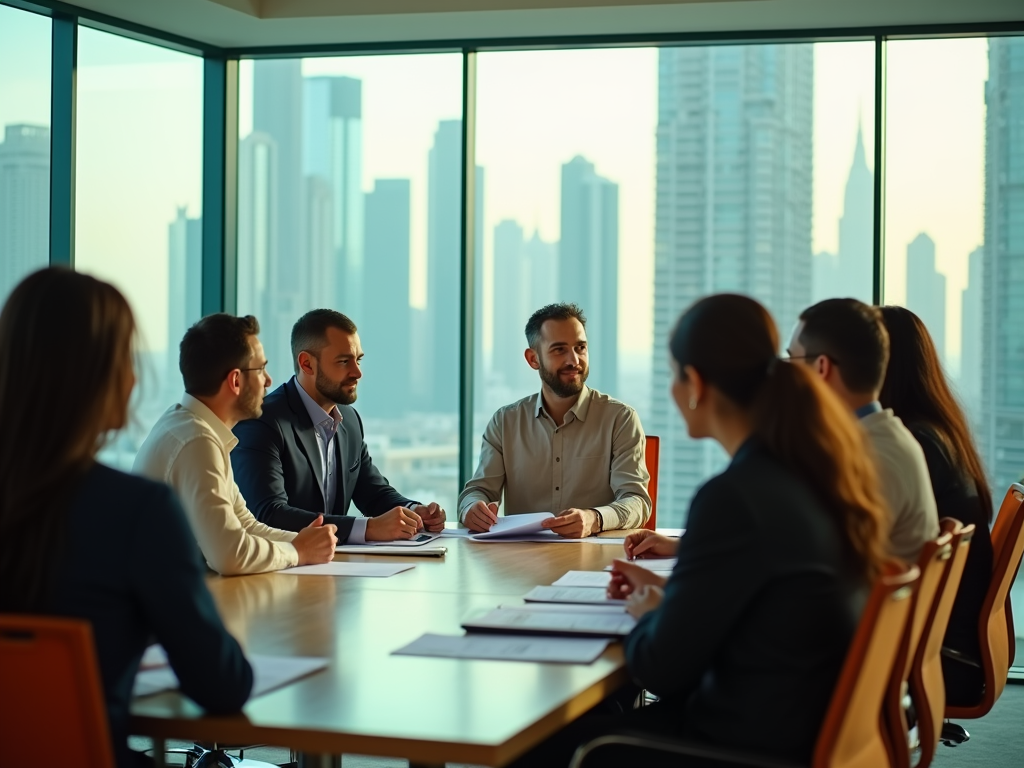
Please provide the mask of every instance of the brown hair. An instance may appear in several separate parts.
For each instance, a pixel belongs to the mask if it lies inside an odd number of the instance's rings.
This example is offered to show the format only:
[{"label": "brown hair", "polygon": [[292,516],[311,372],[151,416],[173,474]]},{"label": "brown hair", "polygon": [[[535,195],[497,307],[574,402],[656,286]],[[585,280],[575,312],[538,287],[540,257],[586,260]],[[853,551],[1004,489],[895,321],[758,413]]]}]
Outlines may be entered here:
[{"label": "brown hair", "polygon": [[[130,307],[121,293],[110,284],[65,268],[53,267],[32,273],[14,289],[0,313],[0,406],[5,432],[0,451],[0,611],[39,610],[47,598],[54,563],[64,549],[68,508],[82,478],[92,465],[106,428],[126,421],[135,324]],[[60,370],[39,371],[41,354],[59,348]],[[59,430],[51,427],[55,408],[61,408]]]},{"label": "brown hair", "polygon": [[889,355],[889,342],[885,326],[878,308],[851,298],[835,298],[822,301],[805,310],[800,316],[803,326],[799,339],[809,357],[826,356],[837,366],[843,383],[853,393],[875,392],[882,384]]},{"label": "brown hair", "polygon": [[699,300],[680,317],[669,345],[682,377],[684,366],[692,366],[707,383],[754,417],[754,434],[765,448],[809,486],[843,531],[853,561],[869,579],[877,575],[885,558],[888,516],[865,438],[849,412],[823,382],[804,366],[782,363],[777,356],[779,338],[775,324],[766,309],[752,298],[722,293]]},{"label": "brown hair", "polygon": [[586,329],[587,320],[583,311],[576,303],[557,303],[547,305],[536,311],[529,319],[525,328],[525,333],[529,347],[535,350],[540,351],[542,325],[547,321],[552,320],[564,321],[571,319],[576,319]]},{"label": "brown hair", "polygon": [[357,325],[345,315],[335,310],[327,309],[317,309],[305,313],[293,326],[291,337],[292,360],[295,373],[299,373],[298,355],[305,350],[316,357],[327,344],[326,336],[328,328],[335,328],[351,335],[357,333]]},{"label": "brown hair", "polygon": [[239,317],[225,313],[215,313],[202,318],[187,330],[180,344],[179,367],[182,374],[185,391],[194,396],[211,396],[217,393],[227,375],[232,371],[245,365],[251,360],[252,354],[249,338],[259,334],[260,328],[257,319],[250,315]]},{"label": "brown hair", "polygon": [[992,514],[992,500],[983,465],[975,445],[963,410],[948,384],[932,339],[922,320],[910,310],[896,306],[883,306],[881,312],[889,334],[891,353],[880,397],[881,405],[891,409],[906,424],[921,424],[931,428],[946,449],[952,466],[960,468],[966,478],[973,483],[990,523]]}]

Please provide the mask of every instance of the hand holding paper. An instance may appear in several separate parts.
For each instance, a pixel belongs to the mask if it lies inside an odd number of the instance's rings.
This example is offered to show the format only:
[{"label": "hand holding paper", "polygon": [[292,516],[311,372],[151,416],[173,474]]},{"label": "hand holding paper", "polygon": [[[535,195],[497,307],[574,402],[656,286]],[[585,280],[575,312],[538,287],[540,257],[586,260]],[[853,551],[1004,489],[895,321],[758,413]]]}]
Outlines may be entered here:
[{"label": "hand holding paper", "polygon": [[624,599],[646,586],[654,586],[663,588],[667,580],[666,576],[662,574],[632,563],[621,560],[615,560],[612,567],[611,578],[607,591],[608,597],[612,599]]},{"label": "hand holding paper", "polygon": [[484,540],[496,538],[537,534],[544,533],[545,527],[541,523],[554,517],[551,513],[547,512],[531,513],[498,517],[488,531],[474,534],[469,538],[476,540]]}]

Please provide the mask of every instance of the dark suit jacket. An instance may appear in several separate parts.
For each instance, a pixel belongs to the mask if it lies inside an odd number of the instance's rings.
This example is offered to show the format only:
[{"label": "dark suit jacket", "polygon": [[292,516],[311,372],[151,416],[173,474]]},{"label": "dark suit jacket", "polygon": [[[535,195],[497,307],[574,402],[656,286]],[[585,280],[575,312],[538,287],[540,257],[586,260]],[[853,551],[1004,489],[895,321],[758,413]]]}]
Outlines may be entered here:
[{"label": "dark suit jacket", "polygon": [[706,483],[695,495],[678,549],[678,563],[667,583],[660,608],[644,616],[625,641],[628,669],[639,684],[661,697],[661,705],[678,713],[677,728],[684,736],[721,745],[809,762],[817,735],[867,596],[868,584],[850,566],[839,524],[804,482],[757,443],[748,440],[724,472]]},{"label": "dark suit jacket", "polygon": [[48,613],[90,621],[92,625],[115,753],[120,767],[135,765],[135,760],[128,748],[128,710],[133,682],[146,646],[155,640],[163,645],[184,693],[212,713],[237,712],[250,694],[253,673],[236,640],[226,631],[205,583],[206,567],[181,506],[169,487],[97,464],[86,474],[71,506],[68,521],[67,542],[54,577]]},{"label": "dark suit jacket", "polygon": [[339,542],[347,541],[355,519],[347,514],[352,501],[365,516],[378,516],[397,506],[409,506],[418,503],[399,494],[380,473],[374,465],[364,441],[363,425],[357,411],[350,406],[337,405],[342,418],[334,442],[337,453],[338,483],[334,508],[326,511],[322,487],[321,456],[313,423],[301,398],[295,380],[291,379],[265,397],[261,418],[239,422],[233,431],[240,442],[230,455],[236,481],[248,507],[258,519],[268,525],[285,530],[298,531],[310,524],[320,513],[325,515],[324,522],[337,525]]}]

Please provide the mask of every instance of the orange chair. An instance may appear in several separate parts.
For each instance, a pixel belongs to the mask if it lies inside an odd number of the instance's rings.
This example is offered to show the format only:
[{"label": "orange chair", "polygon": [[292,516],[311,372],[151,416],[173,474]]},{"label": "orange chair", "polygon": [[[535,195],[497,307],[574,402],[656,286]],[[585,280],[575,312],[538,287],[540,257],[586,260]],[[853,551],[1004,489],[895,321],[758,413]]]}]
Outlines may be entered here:
[{"label": "orange chair", "polygon": [[[1016,577],[1024,552],[1024,485],[1013,483],[1007,491],[992,530],[992,539],[994,559],[992,581],[983,604],[979,624],[979,634],[981,657],[977,661],[984,673],[984,693],[979,703],[973,706],[947,706],[944,713],[947,718],[977,719],[987,714],[1002,694],[1013,658],[1014,636],[1012,617],[1008,608],[1010,587]],[[957,743],[968,738],[964,730],[963,736],[948,740]],[[948,725],[943,731],[944,742],[949,731]]]},{"label": "orange chair", "polygon": [[660,437],[648,435],[646,438],[645,455],[646,468],[650,476],[648,491],[651,501],[651,514],[643,527],[650,530],[656,530],[656,508],[660,450]]},{"label": "orange chair", "polygon": [[[910,768],[909,729],[906,714],[905,702],[913,665],[921,644],[930,641],[936,604],[942,596],[947,584],[952,587],[954,596],[959,583],[949,584],[947,577],[953,554],[953,533],[944,530],[936,540],[927,542],[922,549],[918,559],[918,567],[921,572],[918,588],[912,599],[911,618],[908,622],[897,655],[886,701],[885,719],[891,743],[893,768]],[[945,630],[944,624],[935,644],[937,656]],[[959,522],[953,521],[958,532],[961,527]]]},{"label": "orange chair", "polygon": [[[874,585],[839,677],[817,741],[810,768],[883,768],[891,763],[881,716],[899,646],[911,613],[913,597],[921,572],[915,565],[905,570],[903,564],[892,562]],[[783,763],[776,759],[678,741],[644,736],[609,734],[597,738],[580,747],[574,756],[569,768],[582,768],[585,759],[596,750],[611,745],[625,746],[639,750],[655,750],[677,755],[721,761],[730,764],[779,768]]]},{"label": "orange chair", "polygon": [[[951,556],[946,560],[947,566],[926,619],[925,625],[910,668],[909,691],[916,708],[920,754],[916,768],[927,768],[933,759],[940,736],[945,707],[945,687],[941,663],[941,648],[963,573],[971,542],[975,529],[973,525],[964,527],[956,519],[946,518],[940,521],[942,533],[951,537]],[[909,762],[909,752],[902,750],[899,759],[905,756]],[[897,765],[904,766],[902,759]]]},{"label": "orange chair", "polygon": [[91,626],[84,621],[6,614],[0,616],[0,673],[6,702],[5,713],[0,719],[0,754],[5,765],[20,766],[39,765],[41,750],[52,749],[57,738],[61,764],[86,768],[111,768],[114,762],[102,686],[97,666]]}]

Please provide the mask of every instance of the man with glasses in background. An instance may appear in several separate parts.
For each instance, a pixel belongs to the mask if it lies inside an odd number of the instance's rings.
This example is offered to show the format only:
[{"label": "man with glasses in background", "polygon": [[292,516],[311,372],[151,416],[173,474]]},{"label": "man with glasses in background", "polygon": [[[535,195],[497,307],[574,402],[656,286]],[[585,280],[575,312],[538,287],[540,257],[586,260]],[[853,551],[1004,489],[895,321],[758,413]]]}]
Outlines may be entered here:
[{"label": "man with glasses in background", "polygon": [[316,517],[298,533],[264,526],[251,514],[234,480],[229,454],[238,442],[230,430],[238,421],[260,416],[265,390],[271,383],[255,317],[238,317],[221,313],[205,317],[187,331],[180,345],[180,367],[186,391],[181,401],[161,416],[137,453],[133,472],[170,485],[179,495],[200,548],[209,566],[222,575],[261,573],[297,565],[326,563],[333,559],[336,542],[335,527]]},{"label": "man with glasses in background", "polygon": [[802,312],[792,335],[787,351],[790,360],[809,366],[850,409],[859,420],[874,447],[883,494],[887,500],[892,518],[890,549],[892,554],[910,563],[916,562],[923,544],[939,535],[938,513],[925,456],[919,443],[891,409],[883,409],[879,401],[889,357],[889,338],[879,309],[851,298],[836,298],[820,302]]},{"label": "man with glasses in background", "polygon": [[[323,514],[325,521],[337,526],[339,539],[350,544],[409,539],[422,529],[435,532],[444,528],[445,512],[436,502],[425,504],[404,497],[390,485],[375,466],[365,444],[363,422],[352,404],[356,401],[363,353],[355,324],[346,316],[331,309],[316,309],[302,316],[292,329],[291,344],[295,376],[266,397],[262,415],[238,423],[234,430],[240,445],[231,457],[239,484],[256,515],[263,523],[288,530],[300,530]],[[348,511],[352,501],[365,517],[349,516]]]}]

